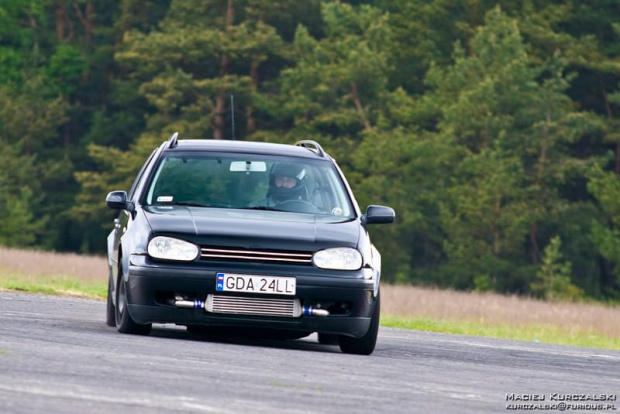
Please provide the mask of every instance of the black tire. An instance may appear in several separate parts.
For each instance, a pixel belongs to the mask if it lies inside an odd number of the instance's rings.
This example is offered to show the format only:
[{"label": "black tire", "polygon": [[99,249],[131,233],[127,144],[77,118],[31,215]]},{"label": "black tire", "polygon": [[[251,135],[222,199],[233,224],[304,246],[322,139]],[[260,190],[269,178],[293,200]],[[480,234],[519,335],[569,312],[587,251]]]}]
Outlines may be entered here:
[{"label": "black tire", "polygon": [[339,343],[339,339],[338,335],[334,334],[318,333],[318,341],[320,344],[327,345],[338,345]]},{"label": "black tire", "polygon": [[107,304],[106,315],[106,324],[111,327],[116,327],[116,322],[115,307],[112,298],[113,293],[112,292],[112,280],[110,276],[108,284]]},{"label": "black tire", "polygon": [[139,335],[148,335],[152,328],[152,324],[137,324],[131,317],[127,309],[126,288],[125,283],[122,276],[122,272],[119,272],[118,281],[118,286],[116,290],[116,296],[115,319],[117,328],[119,332],[123,333]]},{"label": "black tire", "polygon": [[362,338],[354,338],[346,336],[339,336],[339,345],[342,352],[347,354],[366,355],[370,355],[374,350],[376,345],[378,333],[380,314],[380,294],[378,294],[371,320],[370,326],[367,333]]}]

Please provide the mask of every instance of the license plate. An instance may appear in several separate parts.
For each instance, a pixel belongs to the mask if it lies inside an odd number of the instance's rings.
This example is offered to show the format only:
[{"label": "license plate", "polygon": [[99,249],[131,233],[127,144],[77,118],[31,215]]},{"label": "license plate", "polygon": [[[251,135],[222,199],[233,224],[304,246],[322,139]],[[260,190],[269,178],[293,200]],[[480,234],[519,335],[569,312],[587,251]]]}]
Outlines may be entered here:
[{"label": "license plate", "polygon": [[296,279],[293,277],[279,277],[222,273],[217,273],[216,278],[216,291],[227,291],[242,292],[264,294],[291,295],[295,295],[296,291]]}]

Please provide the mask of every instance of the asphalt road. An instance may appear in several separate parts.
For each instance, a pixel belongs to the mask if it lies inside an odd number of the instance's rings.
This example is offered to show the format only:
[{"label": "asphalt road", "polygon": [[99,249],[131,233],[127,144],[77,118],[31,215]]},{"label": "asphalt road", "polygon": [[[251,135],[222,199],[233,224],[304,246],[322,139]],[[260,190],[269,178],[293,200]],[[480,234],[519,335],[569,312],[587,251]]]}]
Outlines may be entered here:
[{"label": "asphalt road", "polygon": [[105,303],[88,300],[0,292],[0,413],[92,413],[203,412],[229,413],[298,412],[360,413],[437,412],[462,413],[507,412],[506,394],[543,393],[548,404],[551,393],[571,393],[620,394],[620,352],[381,328],[377,350],[370,357],[341,354],[336,346],[318,345],[315,335],[298,341],[283,341],[190,335],[183,328],[166,325],[156,326],[149,337],[121,335],[104,324]]}]

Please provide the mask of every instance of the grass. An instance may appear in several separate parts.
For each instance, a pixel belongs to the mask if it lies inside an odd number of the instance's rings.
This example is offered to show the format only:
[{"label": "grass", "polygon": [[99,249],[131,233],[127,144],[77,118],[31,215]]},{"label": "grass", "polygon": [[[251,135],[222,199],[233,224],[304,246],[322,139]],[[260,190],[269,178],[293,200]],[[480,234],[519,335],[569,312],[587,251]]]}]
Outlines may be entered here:
[{"label": "grass", "polygon": [[383,285],[382,290],[382,325],[386,326],[427,331],[558,344],[620,350],[620,307],[595,303],[547,302],[531,298],[508,296],[490,293],[461,292],[406,286]]},{"label": "grass", "polygon": [[591,331],[578,329],[569,331],[553,325],[532,325],[488,324],[474,321],[460,320],[444,320],[389,317],[381,317],[381,325],[391,327],[424,331],[466,335],[545,343],[576,346],[616,350],[620,350],[620,338],[607,336]]},{"label": "grass", "polygon": [[107,267],[105,258],[96,256],[86,256],[68,253],[58,253],[20,249],[15,249],[0,247],[0,289],[34,293],[85,297],[95,299],[104,299],[107,294]]},{"label": "grass", "polygon": [[[407,329],[560,344],[620,350],[620,307],[594,303],[554,303],[528,298],[487,293],[471,293],[406,286],[382,285],[382,325]],[[0,247],[0,289],[45,294],[79,296],[101,300],[105,299],[107,292],[107,265],[105,257],[98,257],[4,248]]]},{"label": "grass", "polygon": [[81,282],[93,282],[105,281],[107,277],[107,271],[106,258],[99,256],[91,256],[79,255],[71,253],[59,253],[31,250],[0,247],[0,273],[6,273],[6,272],[29,276],[34,278],[51,276],[58,277],[72,278]]},{"label": "grass", "polygon": [[71,296],[102,300],[107,296],[107,287],[105,281],[100,282],[96,281],[84,281],[74,276],[62,275],[41,275],[23,274],[12,272],[4,272],[0,270],[0,290],[6,290],[53,295]]}]

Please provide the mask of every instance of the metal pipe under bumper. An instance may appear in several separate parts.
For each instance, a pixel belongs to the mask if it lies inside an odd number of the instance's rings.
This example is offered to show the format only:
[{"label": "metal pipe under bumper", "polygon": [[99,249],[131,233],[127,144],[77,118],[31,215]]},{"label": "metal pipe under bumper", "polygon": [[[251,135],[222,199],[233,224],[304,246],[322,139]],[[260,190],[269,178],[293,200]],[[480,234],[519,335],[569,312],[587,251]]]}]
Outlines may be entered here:
[{"label": "metal pipe under bumper", "polygon": [[304,306],[302,312],[303,316],[320,316],[322,317],[329,316],[329,311],[325,309],[318,309],[311,307]]},{"label": "metal pipe under bumper", "polygon": [[185,300],[176,300],[174,303],[175,306],[179,308],[194,309],[200,310],[204,308],[204,302],[200,300],[195,300],[191,301]]}]

